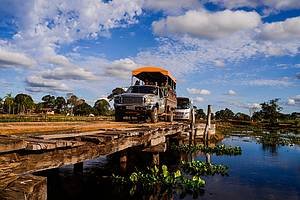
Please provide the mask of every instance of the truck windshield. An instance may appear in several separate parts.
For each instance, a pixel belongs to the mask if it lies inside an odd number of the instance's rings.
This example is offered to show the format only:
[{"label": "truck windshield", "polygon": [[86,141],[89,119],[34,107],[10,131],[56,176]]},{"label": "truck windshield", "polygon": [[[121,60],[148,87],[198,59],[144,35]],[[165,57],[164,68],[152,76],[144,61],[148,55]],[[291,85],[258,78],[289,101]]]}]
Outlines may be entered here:
[{"label": "truck windshield", "polygon": [[127,91],[127,93],[137,93],[152,94],[157,94],[155,95],[159,94],[157,92],[157,88],[152,86],[131,86]]},{"label": "truck windshield", "polygon": [[191,108],[191,104],[189,99],[185,98],[177,98],[177,108],[180,109],[187,109]]}]

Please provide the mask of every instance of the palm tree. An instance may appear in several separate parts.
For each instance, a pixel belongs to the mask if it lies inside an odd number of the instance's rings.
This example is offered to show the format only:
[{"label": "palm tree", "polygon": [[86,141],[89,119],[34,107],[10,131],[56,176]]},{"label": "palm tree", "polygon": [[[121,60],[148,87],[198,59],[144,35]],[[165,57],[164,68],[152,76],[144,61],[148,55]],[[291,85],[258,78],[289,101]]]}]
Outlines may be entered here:
[{"label": "palm tree", "polygon": [[9,94],[8,94],[3,98],[5,98],[4,105],[8,106],[8,113],[11,114],[11,109],[14,104],[14,98],[10,92]]}]

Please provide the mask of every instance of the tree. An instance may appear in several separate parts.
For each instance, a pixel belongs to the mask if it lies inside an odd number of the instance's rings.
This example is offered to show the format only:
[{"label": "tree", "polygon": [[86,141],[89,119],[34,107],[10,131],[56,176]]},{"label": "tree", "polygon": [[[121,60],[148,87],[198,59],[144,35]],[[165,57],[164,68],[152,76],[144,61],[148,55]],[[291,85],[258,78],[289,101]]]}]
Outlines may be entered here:
[{"label": "tree", "polygon": [[72,115],[74,112],[74,107],[75,107],[77,103],[78,97],[72,93],[67,94],[68,97],[67,98],[67,105],[69,105],[71,113]]},{"label": "tree", "polygon": [[206,119],[206,115],[203,109],[196,109],[195,115],[197,119]]},{"label": "tree", "polygon": [[8,94],[3,98],[5,98],[4,103],[4,107],[9,109],[6,109],[10,115],[11,113],[11,112],[12,107],[14,111],[13,105],[14,107],[14,98],[10,92],[9,94]]},{"label": "tree", "polygon": [[2,98],[0,96],[0,109],[4,108],[3,107],[3,103],[4,103]]},{"label": "tree", "polygon": [[14,101],[17,106],[17,112],[20,113],[24,113],[28,111],[28,109],[32,109],[34,107],[34,103],[32,97],[30,95],[24,94],[20,93],[22,94],[17,94],[15,97]]},{"label": "tree", "polygon": [[61,97],[56,97],[55,102],[54,104],[56,105],[54,106],[57,113],[62,113],[66,105],[66,101],[65,98],[60,96]]},{"label": "tree", "polygon": [[234,117],[236,120],[245,121],[250,121],[251,119],[249,115],[239,112],[235,114]]},{"label": "tree", "polygon": [[262,114],[264,119],[269,121],[272,124],[276,123],[278,119],[279,115],[280,117],[280,112],[278,111],[282,110],[282,106],[281,108],[278,103],[280,99],[276,98],[277,99],[273,99],[267,102],[261,103],[261,108]]},{"label": "tree", "polygon": [[126,91],[122,88],[118,88],[118,87],[114,89],[113,89],[111,94],[107,97],[109,100],[109,101],[113,100],[113,98],[117,95],[124,93]]},{"label": "tree", "polygon": [[110,107],[110,106],[107,100],[103,99],[99,99],[101,100],[97,100],[94,105],[94,108],[98,115],[107,115],[109,113]]},{"label": "tree", "polygon": [[53,109],[55,105],[55,97],[51,95],[46,95],[42,97],[42,100],[45,108],[48,108]]},{"label": "tree", "polygon": [[226,108],[225,108],[225,110],[221,110],[216,112],[215,115],[215,119],[219,120],[223,120],[234,119],[234,114],[230,109]]},{"label": "tree", "polygon": [[81,116],[90,114],[94,112],[93,108],[88,104],[84,102],[85,103],[83,103],[79,105],[74,106],[73,110],[75,115],[81,115]]}]

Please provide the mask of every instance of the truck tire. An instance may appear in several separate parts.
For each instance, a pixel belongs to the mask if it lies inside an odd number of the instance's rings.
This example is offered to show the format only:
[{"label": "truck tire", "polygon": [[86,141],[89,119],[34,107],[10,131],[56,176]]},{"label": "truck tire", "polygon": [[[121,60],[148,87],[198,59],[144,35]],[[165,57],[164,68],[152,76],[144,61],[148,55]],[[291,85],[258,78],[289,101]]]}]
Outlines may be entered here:
[{"label": "truck tire", "polygon": [[116,110],[115,113],[115,120],[116,122],[120,122],[123,121],[123,115],[119,112]]},{"label": "truck tire", "polygon": [[158,111],[156,107],[151,111],[150,116],[152,124],[153,123],[159,122],[158,121]]},{"label": "truck tire", "polygon": [[168,113],[167,118],[168,123],[169,122],[173,122],[173,116],[174,118],[173,113],[173,112],[171,109]]}]

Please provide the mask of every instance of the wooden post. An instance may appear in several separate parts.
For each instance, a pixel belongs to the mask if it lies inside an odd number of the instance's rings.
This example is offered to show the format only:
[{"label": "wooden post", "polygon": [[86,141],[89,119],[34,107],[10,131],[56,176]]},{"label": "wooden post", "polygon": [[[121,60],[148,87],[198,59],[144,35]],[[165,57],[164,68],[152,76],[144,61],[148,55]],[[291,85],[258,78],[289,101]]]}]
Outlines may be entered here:
[{"label": "wooden post", "polygon": [[190,145],[194,144],[194,146],[196,142],[195,141],[196,137],[195,124],[195,116],[194,109],[192,109],[192,117],[190,125],[190,129],[191,129],[189,137],[189,145]]},{"label": "wooden post", "polygon": [[126,172],[127,167],[127,163],[128,159],[127,153],[126,151],[122,151],[121,153],[120,151],[120,169],[122,172]]},{"label": "wooden post", "polygon": [[207,120],[204,133],[203,136],[204,144],[207,145],[208,145],[209,136],[207,135],[210,133],[208,133],[211,126],[211,105],[208,105],[207,114]]},{"label": "wooden post", "polygon": [[154,153],[152,154],[153,156],[152,164],[155,165],[157,165],[158,166],[160,162],[159,155],[158,151],[157,153]]},{"label": "wooden post", "polygon": [[74,164],[74,165],[73,169],[74,173],[78,174],[82,174],[83,172],[83,162],[81,162]]}]

